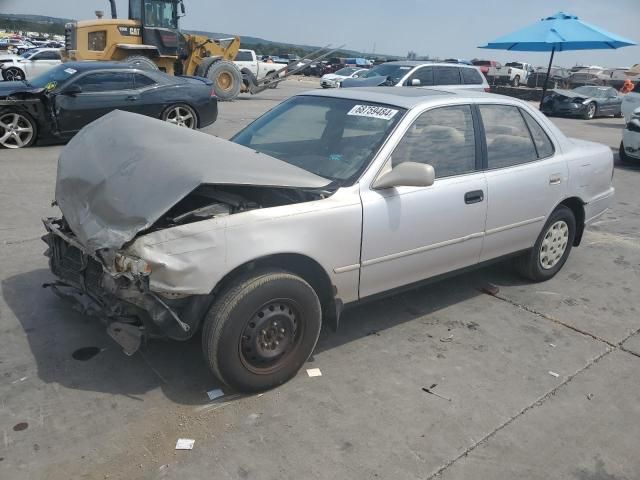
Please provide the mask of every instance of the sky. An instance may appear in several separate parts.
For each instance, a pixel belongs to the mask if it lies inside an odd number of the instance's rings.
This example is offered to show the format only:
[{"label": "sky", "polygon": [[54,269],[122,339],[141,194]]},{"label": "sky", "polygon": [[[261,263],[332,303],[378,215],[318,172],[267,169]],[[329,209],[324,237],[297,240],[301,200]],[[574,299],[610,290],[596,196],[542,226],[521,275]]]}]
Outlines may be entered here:
[{"label": "sky", "polygon": [[[260,37],[275,41],[309,45],[346,44],[346,48],[382,54],[406,55],[410,49],[421,55],[444,58],[480,58],[497,60],[503,63],[518,60],[539,65],[548,64],[549,53],[511,52],[477,49],[478,45],[512,32],[559,11],[571,13],[590,23],[627,38],[640,42],[640,0],[347,0],[242,0],[238,1],[206,0],[185,0],[187,15],[182,19],[181,28]],[[38,14],[79,19],[93,19],[95,10],[109,11],[108,0],[0,0],[0,13]],[[640,45],[616,50],[599,50],[561,53],[556,55],[556,65],[592,64],[612,67],[622,67],[640,63]],[[117,0],[119,16],[127,16],[128,0]]]}]

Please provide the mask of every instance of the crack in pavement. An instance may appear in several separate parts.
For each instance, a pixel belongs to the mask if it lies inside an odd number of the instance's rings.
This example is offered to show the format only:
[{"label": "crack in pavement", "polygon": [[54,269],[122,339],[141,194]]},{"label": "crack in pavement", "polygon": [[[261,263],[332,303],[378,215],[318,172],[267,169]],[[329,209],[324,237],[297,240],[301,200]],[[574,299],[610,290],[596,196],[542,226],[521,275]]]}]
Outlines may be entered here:
[{"label": "crack in pavement", "polygon": [[485,443],[503,429],[530,410],[543,404],[546,400],[554,395],[561,388],[567,385],[578,375],[590,368],[607,355],[617,350],[623,351],[640,358],[640,355],[623,347],[623,343],[633,336],[640,333],[640,329],[633,332],[628,335],[616,344],[591,333],[580,329],[542,313],[525,305],[520,304],[500,295],[488,293],[493,297],[539,317],[567,328],[575,332],[588,337],[605,344],[607,346],[606,350],[587,363],[586,365],[567,377],[565,381],[555,387],[543,395],[511,417],[506,421],[490,432],[481,439],[465,449],[463,452],[443,465],[425,479],[430,480],[437,478],[447,469],[481,445]]},{"label": "crack in pavement", "polygon": [[467,448],[460,454],[440,467],[425,480],[431,480],[437,478],[447,469],[463,457],[465,457],[479,446],[485,443],[503,429],[530,410],[543,404],[546,400],[554,395],[561,388],[569,383],[578,375],[594,365],[607,355],[617,349],[607,346],[606,350],[590,361],[584,366],[566,378],[566,380],[549,391],[524,408],[472,445]]}]

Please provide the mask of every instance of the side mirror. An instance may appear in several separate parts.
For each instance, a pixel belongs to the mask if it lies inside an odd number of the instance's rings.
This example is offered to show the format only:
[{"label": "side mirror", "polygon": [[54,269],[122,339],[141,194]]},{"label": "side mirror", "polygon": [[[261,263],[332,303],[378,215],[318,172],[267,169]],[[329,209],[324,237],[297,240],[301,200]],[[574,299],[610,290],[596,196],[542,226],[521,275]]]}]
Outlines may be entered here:
[{"label": "side mirror", "polygon": [[62,92],[64,95],[73,96],[82,93],[82,87],[76,84],[73,84],[68,87]]},{"label": "side mirror", "polygon": [[414,162],[402,162],[391,170],[377,178],[373,185],[373,189],[383,189],[401,186],[427,187],[433,185],[435,178],[435,173],[434,169],[431,165]]},{"label": "side mirror", "polygon": [[421,85],[421,81],[418,79],[412,79],[410,85],[413,86],[419,86]]}]

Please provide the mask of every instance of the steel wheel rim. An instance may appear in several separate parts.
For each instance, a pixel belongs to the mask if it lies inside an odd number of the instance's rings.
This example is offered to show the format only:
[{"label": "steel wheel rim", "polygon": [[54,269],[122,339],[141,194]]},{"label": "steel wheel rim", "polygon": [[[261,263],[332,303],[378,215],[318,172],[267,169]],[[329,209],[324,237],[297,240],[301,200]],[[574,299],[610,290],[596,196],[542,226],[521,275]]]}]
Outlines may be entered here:
[{"label": "steel wheel rim", "polygon": [[182,127],[193,129],[195,124],[195,119],[194,115],[190,110],[185,107],[176,106],[178,107],[172,107],[168,112],[166,117],[166,121],[175,125]]},{"label": "steel wheel rim", "polygon": [[11,68],[6,71],[6,77],[7,81],[18,81],[23,80],[23,76],[21,72],[15,68]]},{"label": "steel wheel rim", "polygon": [[230,89],[233,82],[230,73],[226,72],[222,72],[218,75],[217,80],[217,82],[220,87],[225,91]]},{"label": "steel wheel rim", "polygon": [[563,256],[568,246],[569,232],[568,224],[563,220],[559,220],[550,226],[545,235],[541,244],[539,255],[539,260],[543,269],[548,270],[556,266]]},{"label": "steel wheel rim", "polygon": [[11,112],[0,116],[0,145],[6,148],[12,148],[14,149],[21,148],[30,143],[33,138],[34,132],[32,123],[27,118],[20,114]]},{"label": "steel wheel rim", "polygon": [[259,308],[246,323],[239,341],[239,355],[244,366],[254,374],[271,374],[281,369],[300,345],[303,334],[303,324],[300,320],[299,309],[295,301],[288,299],[275,299],[266,303]]}]

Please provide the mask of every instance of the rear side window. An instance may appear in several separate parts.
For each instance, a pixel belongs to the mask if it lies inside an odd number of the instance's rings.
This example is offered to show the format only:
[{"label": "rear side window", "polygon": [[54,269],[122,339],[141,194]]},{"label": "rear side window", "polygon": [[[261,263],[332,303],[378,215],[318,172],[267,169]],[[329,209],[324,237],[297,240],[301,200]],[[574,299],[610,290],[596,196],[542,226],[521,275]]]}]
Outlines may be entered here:
[{"label": "rear side window", "polygon": [[142,74],[136,73],[134,76],[135,88],[139,89],[154,85],[156,82],[152,79],[147,76]]},{"label": "rear side window", "polygon": [[252,61],[253,59],[251,53],[252,52],[239,51],[236,56],[235,61]]},{"label": "rear side window", "polygon": [[462,68],[461,71],[463,82],[465,84],[477,84],[481,85],[483,82],[481,75],[477,70],[470,68]]},{"label": "rear side window", "polygon": [[53,51],[43,51],[32,57],[32,60],[60,60],[61,56],[59,52]]},{"label": "rear side window", "polygon": [[83,93],[129,90],[134,88],[133,77],[132,73],[122,72],[100,72],[89,74],[79,79],[76,83],[78,85],[82,88]]},{"label": "rear side window", "polygon": [[508,167],[530,162],[538,159],[538,155],[527,126],[517,107],[505,105],[479,105],[486,136],[488,163],[488,169],[494,169]]},{"label": "rear side window", "polygon": [[392,154],[392,162],[393,166],[407,161],[430,164],[434,167],[436,178],[445,177],[473,172],[476,168],[475,139],[471,107],[467,105],[435,108],[424,113],[413,123]]},{"label": "rear side window", "polygon": [[457,85],[461,84],[460,73],[460,68],[456,67],[434,67],[434,85]]},{"label": "rear side window", "polygon": [[520,110],[528,126],[536,148],[538,158],[546,158],[552,156],[554,153],[554,146],[546,133],[535,119],[528,113],[526,111]]}]

